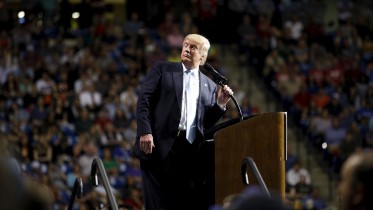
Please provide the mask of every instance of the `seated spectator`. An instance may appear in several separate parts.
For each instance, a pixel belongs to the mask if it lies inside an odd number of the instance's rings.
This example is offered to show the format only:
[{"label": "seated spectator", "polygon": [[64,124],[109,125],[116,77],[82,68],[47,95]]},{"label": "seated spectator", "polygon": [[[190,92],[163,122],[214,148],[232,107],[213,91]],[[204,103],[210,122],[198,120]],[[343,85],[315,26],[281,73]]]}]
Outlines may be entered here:
[{"label": "seated spectator", "polygon": [[272,80],[273,78],[274,80],[274,75],[282,68],[285,66],[285,59],[280,56],[277,50],[276,51],[275,49],[270,52],[265,59],[265,60],[264,66],[262,74],[266,80],[267,84],[269,85]]},{"label": "seated spectator", "polygon": [[293,98],[294,104],[296,109],[300,110],[304,108],[308,108],[310,105],[311,99],[311,95],[308,91],[307,89],[307,85],[306,84],[302,84],[297,93],[296,92]]},{"label": "seated spectator", "polygon": [[55,83],[48,72],[43,72],[42,75],[42,77],[37,80],[36,83],[36,87],[38,91],[42,95],[44,99],[44,103],[49,106],[52,102],[52,94],[54,91],[56,87],[56,85]]},{"label": "seated spectator", "polygon": [[314,187],[311,194],[306,196],[302,199],[302,203],[303,209],[307,209],[322,210],[326,208],[326,202],[321,196],[319,187]]},{"label": "seated spectator", "polygon": [[143,198],[140,190],[136,188],[131,187],[129,191],[130,191],[130,193],[128,197],[127,197],[123,200],[123,204],[131,209],[136,210],[141,210],[144,204],[143,203]]},{"label": "seated spectator", "polygon": [[298,157],[295,155],[290,147],[288,147],[287,156],[287,158],[285,162],[285,170],[286,172],[292,168],[294,164],[294,163],[298,161]]},{"label": "seated spectator", "polygon": [[118,163],[114,157],[112,153],[112,148],[110,147],[104,147],[102,150],[102,156],[101,154],[102,162],[107,173],[108,174],[112,174],[113,171],[118,169]]},{"label": "seated spectator", "polygon": [[182,46],[184,38],[184,36],[181,32],[181,30],[178,25],[173,25],[175,26],[172,26],[170,33],[166,35],[166,37],[167,43],[170,48],[174,48],[178,49],[179,52],[179,48]]},{"label": "seated spectator", "polygon": [[141,175],[140,162],[138,159],[134,158],[133,157],[129,163],[127,173],[128,183],[129,187],[133,187],[135,188],[142,189],[142,179]]},{"label": "seated spectator", "polygon": [[311,177],[307,169],[303,167],[302,166],[299,160],[293,164],[293,167],[286,172],[286,183],[290,185],[291,187],[295,187],[300,181],[301,180],[301,176],[304,176],[305,180],[305,184],[311,184]]},{"label": "seated spectator", "polygon": [[249,116],[259,113],[259,109],[258,107],[251,104],[249,100],[249,98],[243,98],[242,101],[241,105],[240,105],[243,117],[244,116]]},{"label": "seated spectator", "polygon": [[333,118],[332,121],[332,126],[325,131],[324,139],[327,144],[327,148],[329,153],[333,155],[338,155],[339,151],[339,146],[342,142],[343,140],[346,136],[346,128],[341,127],[340,124],[339,119],[337,118]]},{"label": "seated spectator", "polygon": [[339,95],[337,94],[333,94],[333,95],[330,102],[328,104],[327,103],[325,107],[328,111],[331,116],[336,117],[340,115],[342,113],[343,109],[343,108],[339,101]]},{"label": "seated spectator", "polygon": [[118,128],[119,131],[123,132],[124,129],[130,125],[130,119],[126,114],[126,113],[123,109],[117,108],[115,111],[113,122],[114,126]]},{"label": "seated spectator", "polygon": [[102,105],[102,95],[100,92],[96,91],[93,85],[91,84],[87,84],[79,94],[79,97],[80,105],[82,108],[84,107],[91,111],[97,112],[101,107]]},{"label": "seated spectator", "polygon": [[83,179],[84,178],[89,177],[91,172],[91,166],[94,159],[94,158],[99,157],[99,150],[97,146],[92,142],[87,139],[83,145],[82,152],[82,154],[80,154],[77,161],[81,169],[81,174]]},{"label": "seated spectator", "polygon": [[107,110],[100,110],[98,113],[98,114],[95,120],[94,119],[94,124],[92,125],[98,125],[102,131],[106,129],[104,128],[108,125],[106,124],[113,124],[112,119],[110,119],[108,115]]},{"label": "seated spectator", "polygon": [[116,127],[114,126],[112,122],[110,122],[105,125],[105,126],[102,133],[100,135],[100,146],[105,147],[109,146],[111,147],[115,147],[119,145],[124,139],[124,137],[122,133],[118,131]]},{"label": "seated spectator", "polygon": [[132,161],[132,145],[130,142],[126,141],[122,141],[118,147],[115,147],[113,151],[114,157],[116,160],[118,164],[119,171],[122,175],[123,174],[127,171],[128,164]]},{"label": "seated spectator", "polygon": [[130,111],[131,113],[131,107],[136,107],[138,96],[136,92],[135,86],[129,85],[125,90],[120,93],[120,102],[125,106],[122,108],[125,108],[126,116],[130,116],[129,113]]},{"label": "seated spectator", "polygon": [[331,120],[329,114],[329,112],[325,109],[323,109],[321,113],[321,114],[313,116],[311,119],[309,130],[310,138],[311,143],[315,146],[317,147],[321,147],[320,146],[323,141],[325,132],[332,126]]},{"label": "seated spectator", "polygon": [[48,165],[52,160],[53,156],[53,149],[49,142],[49,140],[50,140],[46,134],[42,133],[36,135],[35,141],[33,145],[33,159],[40,162],[40,163]]},{"label": "seated spectator", "polygon": [[77,162],[73,162],[72,169],[73,170],[68,171],[66,175],[66,183],[67,187],[71,189],[72,190],[74,186],[76,178],[80,178],[82,176],[81,173],[81,167]]},{"label": "seated spectator", "polygon": [[303,197],[308,195],[311,194],[312,190],[313,190],[313,186],[310,184],[306,183],[306,176],[302,175],[301,174],[299,182],[295,185],[295,189],[296,193],[299,197]]},{"label": "seated spectator", "polygon": [[36,106],[33,107],[30,114],[30,119],[31,119],[36,123],[39,125],[40,125],[45,121],[46,121],[49,114],[49,111],[45,105],[43,96],[42,98],[40,95],[37,99],[37,101]]},{"label": "seated spectator", "polygon": [[128,127],[124,129],[123,133],[125,140],[126,140],[132,143],[135,141],[137,133],[137,123],[135,119],[132,119],[130,122],[130,123],[129,127]]},{"label": "seated spectator", "polygon": [[313,102],[314,102],[317,108],[322,109],[330,102],[330,97],[327,93],[325,89],[321,87],[316,94],[312,95],[311,100]]},{"label": "seated spectator", "polygon": [[75,131],[78,135],[82,133],[88,132],[91,128],[94,122],[93,121],[91,118],[89,110],[85,108],[82,108],[79,113],[79,115],[77,119],[76,119],[74,123],[75,127]]},{"label": "seated spectator", "polygon": [[337,58],[333,57],[335,56],[330,56],[330,61],[331,63],[328,69],[327,68],[325,74],[326,80],[331,86],[335,87],[344,83],[344,66],[341,65],[343,64],[338,63]]},{"label": "seated spectator", "polygon": [[335,166],[335,171],[339,173],[340,168],[344,161],[352,154],[362,149],[361,144],[358,139],[355,139],[351,130],[347,131],[347,132],[345,137],[339,146],[339,155],[336,161]]},{"label": "seated spectator", "polygon": [[173,62],[177,62],[180,60],[179,56],[180,58],[179,51],[181,51],[177,48],[171,48],[166,59],[168,61]]}]

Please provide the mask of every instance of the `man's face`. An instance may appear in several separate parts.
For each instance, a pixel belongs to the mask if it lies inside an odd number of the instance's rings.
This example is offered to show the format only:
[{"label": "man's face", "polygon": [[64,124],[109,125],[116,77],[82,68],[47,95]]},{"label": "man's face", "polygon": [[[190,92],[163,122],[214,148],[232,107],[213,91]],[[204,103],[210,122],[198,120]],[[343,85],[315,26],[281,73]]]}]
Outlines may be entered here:
[{"label": "man's face", "polygon": [[204,56],[202,55],[201,50],[201,44],[200,44],[197,42],[189,39],[185,39],[183,43],[183,46],[181,54],[181,59],[184,64],[188,68],[195,68],[199,66],[202,62]]}]

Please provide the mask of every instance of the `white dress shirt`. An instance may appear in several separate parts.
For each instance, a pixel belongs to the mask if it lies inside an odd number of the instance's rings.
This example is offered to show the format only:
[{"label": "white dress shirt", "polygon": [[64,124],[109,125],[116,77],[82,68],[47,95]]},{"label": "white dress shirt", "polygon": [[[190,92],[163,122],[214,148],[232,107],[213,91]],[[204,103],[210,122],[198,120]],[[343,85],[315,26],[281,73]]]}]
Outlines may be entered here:
[{"label": "white dress shirt", "polygon": [[[185,92],[186,82],[186,71],[188,71],[184,65],[185,64],[182,64],[183,68],[183,95],[182,100],[181,119],[179,125],[179,130],[186,130],[187,122],[187,104],[185,96],[186,96],[186,90]],[[196,69],[192,69],[189,71],[193,72],[193,77],[191,74],[191,83],[194,88],[191,89],[196,92],[192,95],[195,96],[192,100],[195,101],[196,104],[198,99],[199,93],[199,70],[197,67]]]}]

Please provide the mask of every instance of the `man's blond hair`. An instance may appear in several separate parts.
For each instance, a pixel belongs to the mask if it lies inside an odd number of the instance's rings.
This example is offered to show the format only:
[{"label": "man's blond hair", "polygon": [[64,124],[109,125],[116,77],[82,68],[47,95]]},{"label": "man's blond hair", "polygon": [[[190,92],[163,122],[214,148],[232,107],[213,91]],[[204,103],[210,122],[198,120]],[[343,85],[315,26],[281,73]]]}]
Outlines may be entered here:
[{"label": "man's blond hair", "polygon": [[210,47],[210,43],[208,39],[201,35],[197,34],[190,34],[185,37],[185,40],[190,40],[194,42],[197,42],[200,46],[200,53],[202,53],[203,57],[203,59],[201,65],[202,65],[206,62],[208,54],[208,51]]}]

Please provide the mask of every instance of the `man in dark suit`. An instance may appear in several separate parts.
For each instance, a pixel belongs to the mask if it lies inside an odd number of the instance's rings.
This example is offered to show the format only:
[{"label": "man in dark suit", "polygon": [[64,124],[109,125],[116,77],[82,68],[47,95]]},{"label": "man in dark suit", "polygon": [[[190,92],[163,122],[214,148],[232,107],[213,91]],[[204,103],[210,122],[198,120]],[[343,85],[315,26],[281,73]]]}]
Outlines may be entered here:
[{"label": "man in dark suit", "polygon": [[190,34],[184,38],[181,55],[181,62],[158,62],[153,66],[144,80],[137,104],[137,138],[134,148],[134,153],[140,160],[143,179],[145,210],[156,210],[207,209],[205,200],[208,195],[203,195],[201,175],[199,171],[198,150],[199,145],[203,140],[204,130],[212,126],[222,117],[226,110],[226,105],[233,93],[229,86],[219,87],[210,79],[198,70],[206,61],[210,44],[206,37],[196,34]]}]

